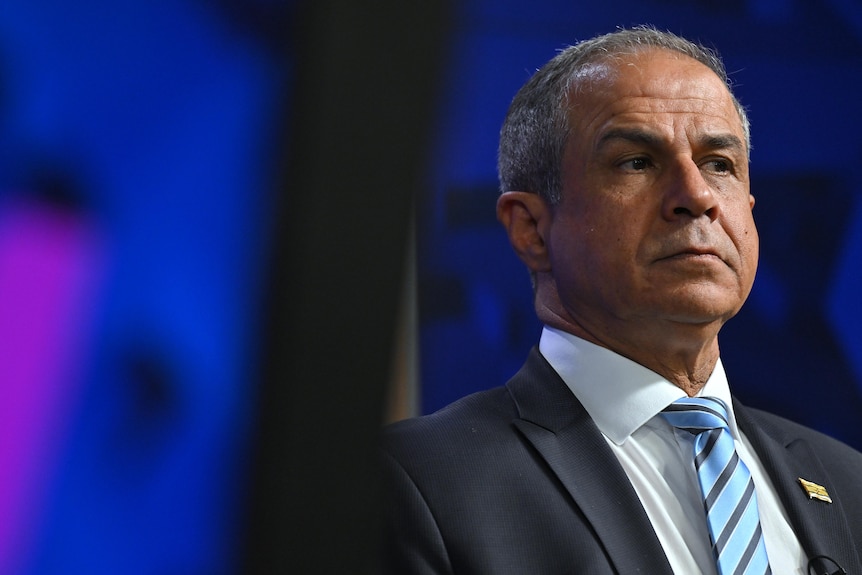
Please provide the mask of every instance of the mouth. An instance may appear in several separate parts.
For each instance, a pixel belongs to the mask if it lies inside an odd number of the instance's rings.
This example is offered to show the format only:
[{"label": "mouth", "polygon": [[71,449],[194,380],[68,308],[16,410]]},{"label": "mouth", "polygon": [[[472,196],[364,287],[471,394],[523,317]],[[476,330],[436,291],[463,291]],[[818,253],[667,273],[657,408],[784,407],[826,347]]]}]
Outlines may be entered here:
[{"label": "mouth", "polygon": [[686,260],[699,261],[715,261],[713,260],[723,261],[723,259],[716,250],[706,247],[689,247],[672,253],[666,256],[658,258],[658,261]]}]

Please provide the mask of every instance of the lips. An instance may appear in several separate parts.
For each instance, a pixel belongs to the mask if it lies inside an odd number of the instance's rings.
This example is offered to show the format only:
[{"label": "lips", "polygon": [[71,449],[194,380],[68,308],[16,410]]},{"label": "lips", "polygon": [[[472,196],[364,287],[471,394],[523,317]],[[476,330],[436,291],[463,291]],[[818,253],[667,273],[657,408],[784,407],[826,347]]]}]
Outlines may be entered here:
[{"label": "lips", "polygon": [[676,259],[693,258],[704,258],[713,257],[724,261],[721,251],[712,246],[696,245],[677,245],[673,246],[666,246],[659,252],[659,256],[655,259],[656,261]]},{"label": "lips", "polygon": [[717,230],[706,227],[696,226],[688,226],[675,230],[669,234],[664,236],[652,245],[653,261],[684,261],[689,260],[693,263],[698,262],[706,263],[717,260],[733,267],[735,249],[729,238]]},{"label": "lips", "polygon": [[686,248],[671,256],[671,257],[679,255],[680,256],[690,255],[695,256],[707,256],[709,255],[721,258],[717,251],[711,248]]},{"label": "lips", "polygon": [[687,248],[677,249],[671,251],[662,257],[658,257],[656,261],[675,262],[707,263],[712,262],[725,262],[724,258],[720,255],[718,251],[713,248],[703,247],[685,247]]}]

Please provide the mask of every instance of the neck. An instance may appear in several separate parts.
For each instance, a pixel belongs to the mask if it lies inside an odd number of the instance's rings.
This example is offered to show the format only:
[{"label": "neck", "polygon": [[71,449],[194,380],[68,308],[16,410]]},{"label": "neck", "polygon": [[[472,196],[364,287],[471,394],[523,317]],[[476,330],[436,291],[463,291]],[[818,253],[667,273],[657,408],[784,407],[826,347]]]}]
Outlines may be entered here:
[{"label": "neck", "polygon": [[718,327],[669,322],[637,326],[633,329],[623,330],[599,330],[553,313],[546,309],[539,309],[539,318],[547,325],[567,332],[617,353],[657,373],[684,391],[688,396],[693,397],[702,389],[711,375],[719,358]]}]

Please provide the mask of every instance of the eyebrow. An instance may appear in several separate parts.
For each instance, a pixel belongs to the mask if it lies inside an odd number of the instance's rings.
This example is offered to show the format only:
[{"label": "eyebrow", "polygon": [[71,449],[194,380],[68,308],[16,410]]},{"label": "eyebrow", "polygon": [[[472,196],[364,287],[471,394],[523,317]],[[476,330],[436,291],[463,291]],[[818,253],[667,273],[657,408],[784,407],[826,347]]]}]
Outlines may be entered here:
[{"label": "eyebrow", "polygon": [[[646,145],[652,147],[660,147],[664,140],[661,136],[653,132],[637,128],[614,128],[603,134],[599,139],[595,147],[597,151],[615,140],[619,140]],[[712,150],[730,149],[744,152],[746,147],[738,136],[727,134],[708,134],[701,137],[698,142],[698,146]]]},{"label": "eyebrow", "polygon": [[746,147],[740,138],[732,134],[719,134],[715,135],[707,135],[702,138],[700,142],[701,146],[711,149],[731,149],[741,151],[745,151]]},{"label": "eyebrow", "polygon": [[654,147],[660,145],[662,141],[661,137],[655,133],[636,128],[615,128],[608,131],[601,136],[596,144],[595,149],[598,151],[614,140],[623,140],[629,142],[643,144]]}]

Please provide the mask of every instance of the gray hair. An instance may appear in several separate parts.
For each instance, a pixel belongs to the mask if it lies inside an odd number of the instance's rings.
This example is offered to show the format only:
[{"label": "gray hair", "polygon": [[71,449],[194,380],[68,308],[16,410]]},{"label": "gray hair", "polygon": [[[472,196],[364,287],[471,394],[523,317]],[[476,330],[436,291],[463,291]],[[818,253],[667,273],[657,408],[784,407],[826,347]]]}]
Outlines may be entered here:
[{"label": "gray hair", "polygon": [[717,53],[711,49],[671,33],[646,26],[623,29],[587,40],[565,49],[536,72],[514,97],[501,130],[498,159],[498,174],[502,191],[521,191],[537,193],[554,205],[560,201],[562,188],[561,175],[562,158],[569,132],[568,115],[568,98],[580,79],[588,76],[589,69],[612,58],[634,54],[650,49],[661,49],[677,52],[690,57],[707,66],[725,83],[739,115],[748,150],[750,150],[750,126],[746,111],[732,92],[731,85],[723,63]]}]

